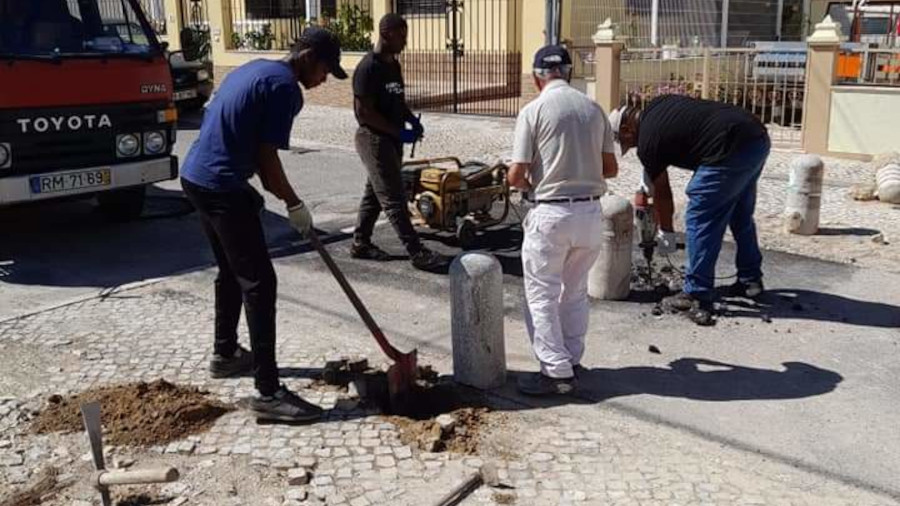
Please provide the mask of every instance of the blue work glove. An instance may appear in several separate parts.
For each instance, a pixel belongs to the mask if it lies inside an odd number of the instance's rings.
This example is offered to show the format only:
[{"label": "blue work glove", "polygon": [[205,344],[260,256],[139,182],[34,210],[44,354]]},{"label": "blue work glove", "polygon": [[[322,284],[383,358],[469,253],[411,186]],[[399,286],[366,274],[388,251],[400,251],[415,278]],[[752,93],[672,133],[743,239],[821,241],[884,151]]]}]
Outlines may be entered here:
[{"label": "blue work glove", "polygon": [[415,143],[418,139],[419,135],[417,131],[413,129],[403,129],[400,133],[400,141],[404,144],[411,144]]}]

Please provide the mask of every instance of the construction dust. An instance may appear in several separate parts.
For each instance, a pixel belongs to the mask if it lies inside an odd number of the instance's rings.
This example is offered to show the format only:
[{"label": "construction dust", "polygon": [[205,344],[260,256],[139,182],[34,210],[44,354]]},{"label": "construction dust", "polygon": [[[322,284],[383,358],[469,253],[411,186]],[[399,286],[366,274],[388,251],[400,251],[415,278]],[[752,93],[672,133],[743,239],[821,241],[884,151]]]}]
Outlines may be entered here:
[{"label": "construction dust", "polygon": [[646,265],[633,265],[631,273],[631,287],[632,291],[649,294],[650,298],[658,302],[662,298],[682,290],[684,279],[683,275],[671,266],[665,265],[658,269],[649,270]]},{"label": "construction dust", "polygon": [[68,398],[55,395],[49,398],[47,404],[34,421],[30,429],[35,433],[66,432],[79,432],[84,430],[80,409],[81,404],[97,400],[101,406],[105,442],[119,446],[150,446],[166,444],[208,430],[218,418],[231,411],[233,407],[208,398],[208,393],[195,388],[174,385],[163,380],[158,380],[151,383],[138,383],[92,389]]},{"label": "construction dust", "polygon": [[6,497],[0,495],[0,506],[35,506],[43,504],[53,498],[64,487],[58,480],[59,470],[51,467],[46,469],[41,472],[35,482],[23,490],[13,491],[11,495]]}]

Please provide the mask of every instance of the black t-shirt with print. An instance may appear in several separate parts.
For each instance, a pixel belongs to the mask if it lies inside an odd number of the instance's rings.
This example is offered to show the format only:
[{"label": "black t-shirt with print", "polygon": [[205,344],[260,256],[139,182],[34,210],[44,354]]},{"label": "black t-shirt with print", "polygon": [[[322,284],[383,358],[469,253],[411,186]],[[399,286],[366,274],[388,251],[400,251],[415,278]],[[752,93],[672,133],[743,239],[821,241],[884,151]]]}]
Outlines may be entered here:
[{"label": "black t-shirt with print", "polygon": [[670,166],[693,170],[702,165],[713,165],[726,159],[746,143],[767,137],[767,131],[758,119],[747,111],[737,106],[677,95],[663,95],[651,101],[641,114],[638,141],[638,156],[648,175],[653,178]]},{"label": "black t-shirt with print", "polygon": [[[373,52],[369,52],[361,61],[355,71],[353,79],[354,97],[370,100],[377,112],[398,129],[402,129],[406,120],[407,108],[405,101],[405,87],[399,62],[392,58],[390,62],[384,62]],[[362,123],[357,113],[357,120],[361,126],[366,126],[374,131],[378,130]],[[385,131],[377,133],[387,134]]]}]

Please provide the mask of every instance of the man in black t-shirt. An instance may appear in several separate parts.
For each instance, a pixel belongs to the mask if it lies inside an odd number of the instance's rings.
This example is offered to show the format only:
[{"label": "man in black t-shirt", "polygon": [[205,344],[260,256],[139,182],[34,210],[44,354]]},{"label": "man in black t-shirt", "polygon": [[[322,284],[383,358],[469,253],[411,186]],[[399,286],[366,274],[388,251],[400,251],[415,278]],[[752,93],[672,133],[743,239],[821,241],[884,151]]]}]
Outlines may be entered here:
[{"label": "man in black t-shirt", "polygon": [[409,253],[412,264],[418,269],[433,270],[446,263],[444,258],[424,247],[411,223],[401,172],[403,152],[403,144],[412,144],[422,137],[424,130],[419,120],[412,114],[405,100],[405,88],[400,65],[396,56],[406,48],[408,30],[406,21],[398,14],[390,13],[383,17],[379,25],[380,38],[377,47],[366,55],[356,69],[353,80],[355,114],[359,125],[355,138],[356,149],[369,174],[360,206],[351,254],[355,258],[385,261],[391,259],[389,255],[371,242],[374,226],[382,209]]},{"label": "man in black t-shirt", "polygon": [[643,167],[645,184],[653,195],[660,229],[658,238],[659,252],[664,255],[674,252],[676,246],[673,224],[674,204],[667,171],[669,165],[695,171],[686,191],[689,201],[685,214],[685,230],[688,254],[688,262],[684,291],[663,301],[669,308],[686,311],[697,324],[711,325],[715,292],[715,267],[726,229],[730,228],[737,244],[738,282],[730,287],[730,293],[739,296],[756,297],[762,293],[761,256],[753,217],[756,201],[757,183],[770,151],[769,135],[761,122],[747,111],[736,106],[675,95],[664,95],[653,100],[642,110],[627,106],[610,116],[623,153],[636,146]]}]

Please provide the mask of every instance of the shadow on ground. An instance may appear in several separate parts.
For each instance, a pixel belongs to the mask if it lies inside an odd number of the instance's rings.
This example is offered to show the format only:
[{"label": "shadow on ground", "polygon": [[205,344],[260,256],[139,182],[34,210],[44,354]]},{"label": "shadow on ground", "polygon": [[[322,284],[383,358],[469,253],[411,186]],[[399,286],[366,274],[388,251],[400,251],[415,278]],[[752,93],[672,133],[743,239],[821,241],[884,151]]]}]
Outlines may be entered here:
[{"label": "shadow on ground", "polygon": [[843,296],[802,289],[777,289],[768,291],[757,301],[738,299],[725,299],[729,307],[722,316],[756,318],[766,321],[778,319],[792,319],[842,323],[856,326],[890,328],[900,328],[900,307],[884,303],[862,301]]},{"label": "shadow on ground", "polygon": [[[213,259],[207,239],[190,204],[181,192],[152,187],[149,191],[144,215],[139,220],[123,223],[109,222],[97,211],[92,201],[81,200],[12,207],[0,210],[0,227],[3,231],[3,239],[0,243],[0,283],[70,287],[111,287],[210,266]],[[301,243],[285,217],[264,210],[262,216],[269,244],[275,258],[310,250],[308,243]],[[335,236],[323,237],[323,242],[334,242]]]},{"label": "shadow on ground", "polygon": [[823,395],[834,391],[843,380],[842,374],[802,362],[784,362],[782,370],[757,368],[698,358],[682,358],[669,363],[667,367],[639,366],[614,369],[608,368],[597,368],[586,370],[579,375],[579,387],[575,394],[570,396],[530,397],[521,396],[515,389],[516,381],[531,373],[520,371],[509,371],[507,385],[501,390],[528,405],[530,409],[572,404],[599,403],[625,396],[646,395],[716,402],[799,399]]}]

